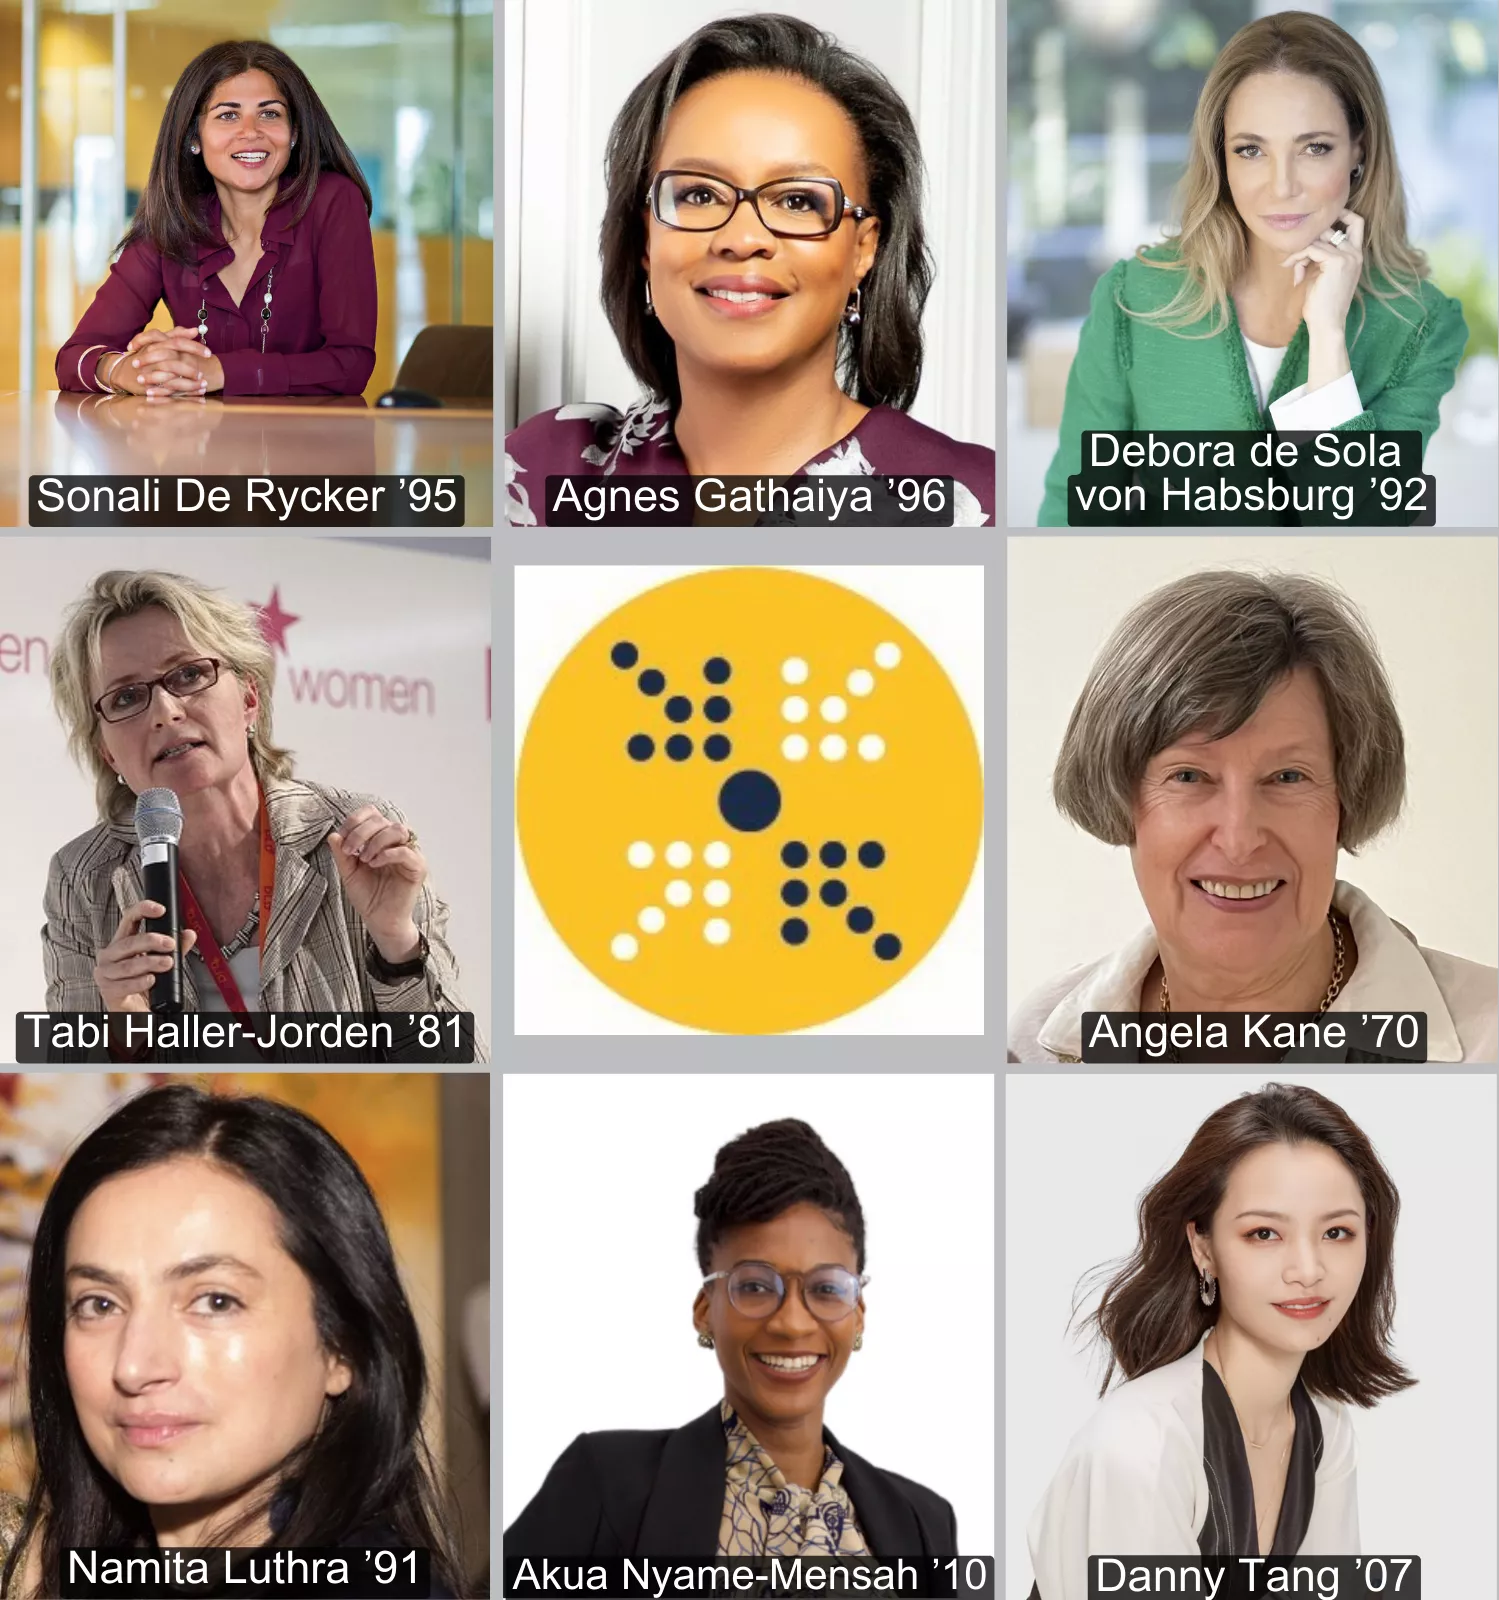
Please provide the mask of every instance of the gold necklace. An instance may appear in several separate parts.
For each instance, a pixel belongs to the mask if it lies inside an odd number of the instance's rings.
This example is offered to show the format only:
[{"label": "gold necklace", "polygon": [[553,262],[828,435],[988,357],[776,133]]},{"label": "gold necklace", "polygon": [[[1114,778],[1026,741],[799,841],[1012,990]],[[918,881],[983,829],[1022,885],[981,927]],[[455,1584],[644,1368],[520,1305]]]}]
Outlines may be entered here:
[{"label": "gold necklace", "polygon": [[[1330,908],[1327,916],[1334,936],[1335,954],[1333,974],[1327,990],[1318,1009],[1318,1015],[1325,1013],[1340,991],[1344,981],[1345,969],[1345,945],[1340,921]],[[1160,1011],[1163,1016],[1170,1016],[1169,988],[1162,959],[1162,973],[1160,991]]]}]

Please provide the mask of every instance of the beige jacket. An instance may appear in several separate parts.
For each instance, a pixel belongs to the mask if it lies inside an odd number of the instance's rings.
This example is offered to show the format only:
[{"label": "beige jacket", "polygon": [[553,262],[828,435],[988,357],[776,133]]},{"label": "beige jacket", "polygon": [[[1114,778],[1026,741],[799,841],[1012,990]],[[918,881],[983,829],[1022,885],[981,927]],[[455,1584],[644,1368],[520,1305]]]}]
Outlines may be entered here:
[{"label": "beige jacket", "polygon": [[[1348,918],[1358,947],[1358,964],[1351,979],[1329,1007],[1330,1012],[1406,1011],[1426,1013],[1428,1020],[1428,1063],[1499,1061],[1499,969],[1419,946],[1413,935],[1353,885],[1339,879],[1333,892],[1332,905]],[[1008,1060],[1021,1063],[1051,1063],[1082,1058],[1082,1014],[1097,1011],[1138,1011],[1140,987],[1159,952],[1155,931],[1149,926],[1113,954],[1055,976],[1030,994],[1010,1018]]]},{"label": "beige jacket", "polygon": [[[268,780],[263,785],[272,836],[277,845],[275,893],[262,954],[259,1009],[279,1013],[464,1012],[457,962],[447,942],[448,908],[426,883],[412,915],[431,948],[424,973],[388,983],[371,974],[366,958],[368,938],[357,912],[347,900],[327,838],[353,810],[371,803],[392,820],[405,824],[401,811],[383,799],[300,780]],[[102,823],[57,851],[49,865],[42,944],[49,1012],[97,1012],[103,1005],[93,975],[98,952],[114,939],[125,908],[144,898],[138,841],[131,823]],[[183,983],[184,1010],[198,1010],[195,986]],[[488,1060],[486,1043],[476,1033],[476,1060]]]}]

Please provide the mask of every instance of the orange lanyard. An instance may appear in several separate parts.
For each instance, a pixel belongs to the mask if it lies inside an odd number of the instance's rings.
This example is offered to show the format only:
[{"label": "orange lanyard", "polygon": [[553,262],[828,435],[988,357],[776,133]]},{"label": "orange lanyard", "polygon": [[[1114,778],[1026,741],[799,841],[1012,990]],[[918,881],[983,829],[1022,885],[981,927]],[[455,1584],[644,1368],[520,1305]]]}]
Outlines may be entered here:
[{"label": "orange lanyard", "polygon": [[[214,979],[230,1011],[244,1017],[249,1013],[230,966],[185,877],[179,870],[184,921],[197,935],[196,947]],[[270,831],[262,791],[258,811],[260,907],[258,941],[260,953],[263,958],[266,929],[269,922],[273,900],[275,875],[275,843]]]}]

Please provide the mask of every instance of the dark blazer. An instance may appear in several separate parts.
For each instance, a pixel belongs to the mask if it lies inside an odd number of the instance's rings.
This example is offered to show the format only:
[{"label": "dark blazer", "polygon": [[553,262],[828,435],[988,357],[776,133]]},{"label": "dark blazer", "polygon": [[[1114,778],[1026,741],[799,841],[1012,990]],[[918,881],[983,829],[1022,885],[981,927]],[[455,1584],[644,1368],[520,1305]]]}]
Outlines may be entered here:
[{"label": "dark blazer", "polygon": [[[540,1490],[503,1536],[505,1558],[715,1557],[724,1500],[725,1441],[718,1403],[686,1426],[673,1430],[581,1433],[553,1466]],[[956,1516],[949,1502],[918,1483],[876,1467],[843,1446],[825,1428],[823,1437],[843,1463],[842,1483],[854,1507],[869,1548],[878,1559],[957,1556]]]}]

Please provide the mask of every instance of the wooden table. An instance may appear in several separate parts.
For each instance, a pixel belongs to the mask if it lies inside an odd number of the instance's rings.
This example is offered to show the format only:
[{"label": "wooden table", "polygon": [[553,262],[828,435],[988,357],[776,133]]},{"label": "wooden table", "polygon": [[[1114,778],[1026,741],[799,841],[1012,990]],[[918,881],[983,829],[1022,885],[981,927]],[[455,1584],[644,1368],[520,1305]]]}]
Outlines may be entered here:
[{"label": "wooden table", "polygon": [[139,396],[84,395],[57,391],[25,393],[0,391],[0,526],[26,526],[27,480],[34,475],[270,475],[462,475],[467,526],[493,527],[493,413],[470,400],[449,402],[441,409],[376,408],[357,397],[150,399]]}]

